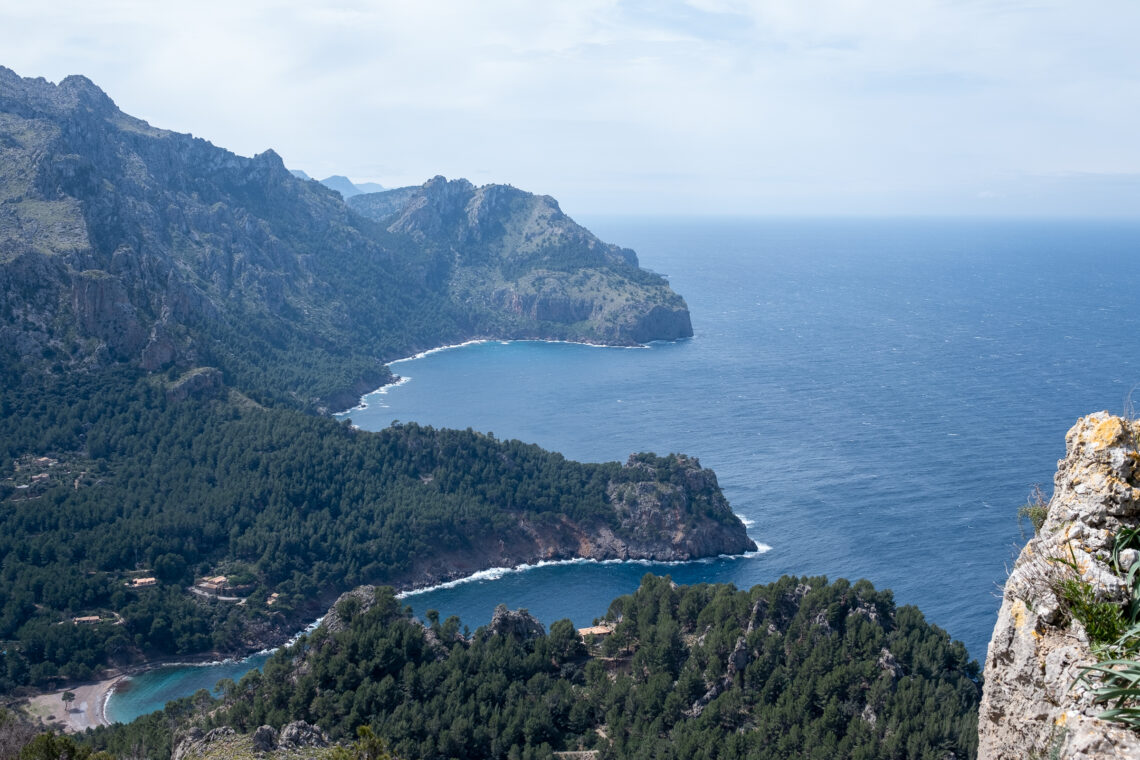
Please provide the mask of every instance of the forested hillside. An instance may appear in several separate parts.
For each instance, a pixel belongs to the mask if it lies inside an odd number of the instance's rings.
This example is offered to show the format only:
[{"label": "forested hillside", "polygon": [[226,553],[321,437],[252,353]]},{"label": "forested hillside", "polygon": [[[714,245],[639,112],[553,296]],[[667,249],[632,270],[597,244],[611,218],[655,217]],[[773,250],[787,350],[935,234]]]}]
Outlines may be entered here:
[{"label": "forested hillside", "polygon": [[[371,435],[318,416],[393,378],[382,361],[470,337],[550,337],[623,343],[682,334],[645,332],[642,318],[666,304],[687,326],[688,310],[664,279],[638,269],[633,255],[591,263],[589,277],[604,276],[625,295],[621,319],[583,320],[553,313],[507,315],[450,288],[457,262],[441,238],[388,230],[347,207],[339,193],[291,174],[272,150],[246,159],[193,136],[162,130],[121,112],[107,95],[81,75],[54,84],[0,68],[0,547],[0,691],[90,677],[103,666],[165,655],[243,651],[281,640],[326,606],[332,596],[362,582],[424,583],[498,565],[574,556],[685,558],[754,548],[711,476],[690,458],[643,458],[629,464],[581,465],[536,448],[468,432],[438,431],[408,425]],[[552,281],[581,275],[573,249],[550,250],[566,259]],[[488,206],[479,223],[493,230],[499,212]]]},{"label": "forested hillside", "polygon": [[464,638],[457,618],[420,625],[387,589],[363,589],[340,600],[322,627],[294,647],[277,653],[263,669],[227,686],[220,702],[202,695],[130,725],[99,731],[95,745],[117,752],[144,746],[151,757],[164,757],[171,747],[169,725],[230,726],[246,733],[263,724],[279,727],[297,718],[321,725],[334,739],[351,740],[359,726],[368,726],[402,758],[548,758],[557,750],[598,749],[605,758],[733,759],[852,758],[965,759],[976,753],[976,714],[980,691],[977,663],[968,660],[964,647],[927,622],[915,607],[895,608],[890,592],[876,592],[869,582],[790,577],[746,591],[715,585],[676,587],[666,578],[646,577],[637,593],[614,600],[605,620],[614,632],[581,640],[568,620],[554,622],[547,634],[523,613],[499,613],[492,624]]},{"label": "forested hillside", "polygon": [[[408,423],[373,434],[330,419],[282,409],[265,409],[222,387],[209,390],[217,398],[178,398],[170,392],[185,379],[118,372],[95,388],[87,377],[58,380],[50,387],[0,389],[0,408],[26,410],[0,418],[0,454],[13,468],[0,484],[0,639],[15,642],[0,657],[0,688],[88,677],[98,665],[148,656],[249,649],[283,637],[317,615],[335,595],[365,581],[410,585],[442,580],[491,566],[579,556],[679,559],[755,548],[720,493],[713,475],[688,458],[641,455],[628,464],[580,464],[534,446],[468,431],[435,430]],[[187,591],[197,578],[226,575],[233,592],[206,596]],[[132,579],[154,577],[157,585],[132,589]],[[98,623],[72,624],[72,618],[101,617]]]}]

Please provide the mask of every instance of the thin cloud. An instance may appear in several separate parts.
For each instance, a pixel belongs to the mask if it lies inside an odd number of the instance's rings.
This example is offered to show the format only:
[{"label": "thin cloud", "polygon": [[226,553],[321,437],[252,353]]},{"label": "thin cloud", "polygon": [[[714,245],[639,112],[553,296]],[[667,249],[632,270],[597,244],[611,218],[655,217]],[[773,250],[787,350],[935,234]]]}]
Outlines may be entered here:
[{"label": "thin cloud", "polygon": [[[1140,5],[1121,1],[1096,4],[914,0],[694,0],[659,3],[591,0],[448,2],[202,2],[191,6],[138,2],[4,2],[0,15],[1,62],[30,77],[86,73],[126,110],[165,128],[189,131],[246,155],[274,147],[290,165],[319,177],[338,172],[391,185],[422,181],[435,173],[509,183],[554,195],[572,210],[784,212],[939,212],[979,198],[994,176],[1043,176],[1049,173],[1140,173],[1140,150],[1133,133],[1140,114],[1140,57],[1130,31],[1140,27]],[[1002,202],[1018,213],[1033,213],[1033,197],[1003,190]],[[1092,195],[1072,189],[1075,203]]]}]

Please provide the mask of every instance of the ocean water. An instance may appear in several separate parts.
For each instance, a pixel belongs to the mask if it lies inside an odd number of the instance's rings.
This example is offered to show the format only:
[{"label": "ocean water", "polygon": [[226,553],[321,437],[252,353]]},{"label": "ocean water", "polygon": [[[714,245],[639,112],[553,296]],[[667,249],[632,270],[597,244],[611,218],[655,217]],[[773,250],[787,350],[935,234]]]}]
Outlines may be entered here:
[{"label": "ocean water", "polygon": [[1007,569],[1025,539],[1015,513],[1035,483],[1049,491],[1066,432],[1079,416],[1103,409],[1119,412],[1140,376],[1140,223],[1089,221],[646,219],[583,219],[601,238],[637,250],[643,266],[665,274],[690,305],[695,337],[628,350],[541,342],[483,343],[437,352],[392,367],[406,381],[365,398],[365,407],[346,414],[362,429],[379,429],[397,420],[494,432],[499,438],[519,438],[585,461],[623,460],[634,451],[686,452],[714,470],[729,501],[765,550],[753,556],[677,565],[581,562],[482,574],[477,579],[405,597],[415,611],[458,615],[473,629],[488,622],[496,604],[527,608],[547,624],[564,616],[583,626],[604,613],[612,597],[633,591],[644,573],[670,574],[677,582],[731,582],[743,589],[788,574],[864,578],[893,591],[897,604],[914,604],[983,660]]},{"label": "ocean water", "polygon": [[105,704],[105,715],[111,722],[128,723],[141,716],[159,709],[167,702],[192,694],[201,689],[215,693],[215,687],[222,678],[237,681],[250,670],[261,667],[268,658],[269,654],[258,654],[242,660],[219,662],[203,665],[171,665],[142,673],[119,682]]}]

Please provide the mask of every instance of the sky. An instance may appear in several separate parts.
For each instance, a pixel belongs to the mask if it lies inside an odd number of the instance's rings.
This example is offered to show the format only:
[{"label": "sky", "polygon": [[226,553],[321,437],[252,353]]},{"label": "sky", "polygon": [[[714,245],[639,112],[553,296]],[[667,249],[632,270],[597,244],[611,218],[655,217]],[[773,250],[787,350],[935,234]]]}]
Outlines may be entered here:
[{"label": "sky", "polygon": [[0,63],[23,75],[57,82],[69,74],[86,74],[123,109],[161,128],[189,132],[247,157],[272,147],[289,167],[319,178],[336,173],[390,187],[420,184],[433,175],[501,183],[556,197],[568,213],[784,215],[1139,215],[1140,206],[1140,4],[1134,0],[489,0],[344,0],[333,2],[92,0],[0,0]]}]

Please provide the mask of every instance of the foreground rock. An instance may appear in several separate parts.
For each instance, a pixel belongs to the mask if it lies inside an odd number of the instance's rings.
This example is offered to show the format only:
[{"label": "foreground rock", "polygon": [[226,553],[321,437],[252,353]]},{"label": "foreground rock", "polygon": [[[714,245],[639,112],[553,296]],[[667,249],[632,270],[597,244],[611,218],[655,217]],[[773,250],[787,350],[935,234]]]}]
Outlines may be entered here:
[{"label": "foreground rock", "polygon": [[1006,584],[1002,604],[985,665],[985,685],[979,720],[979,758],[986,760],[1022,760],[1026,758],[1140,758],[1140,735],[1094,717],[1106,708],[1094,704],[1085,685],[1078,680],[1083,668],[1095,663],[1086,630],[1070,613],[1057,592],[1062,581],[1078,578],[1093,588],[1099,601],[1125,602],[1126,588],[1108,564],[1116,533],[1123,527],[1134,527],[1140,520],[1136,436],[1140,428],[1102,411],[1082,419],[1066,434],[1067,451],[1055,477],[1055,490],[1039,534],[1024,547]]},{"label": "foreground rock", "polygon": [[245,758],[273,758],[277,760],[298,760],[314,758],[332,758],[337,754],[322,730],[303,721],[295,721],[283,727],[280,732],[267,725],[260,726],[251,734],[239,734],[231,727],[220,727],[204,733],[200,728],[191,728],[186,735],[174,748],[171,760],[241,760]]}]

